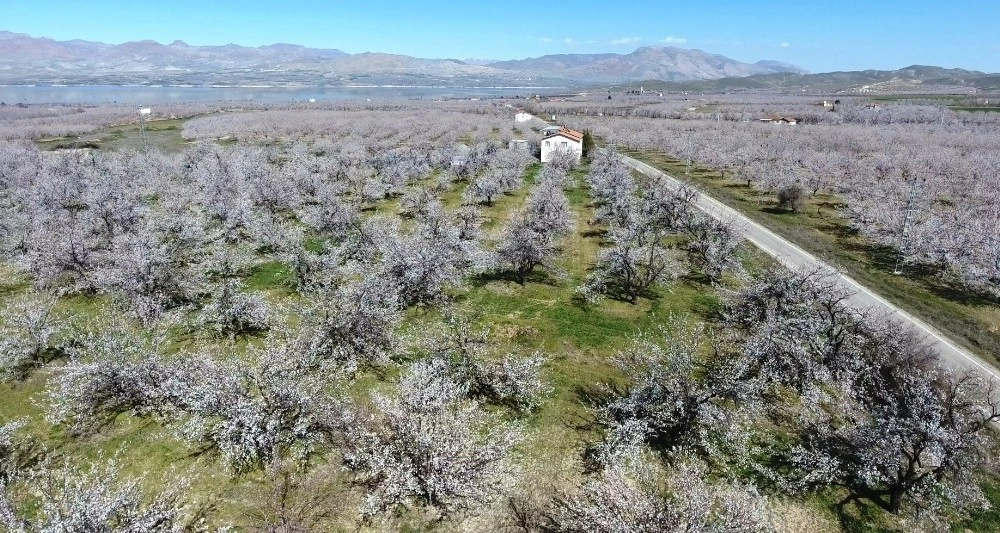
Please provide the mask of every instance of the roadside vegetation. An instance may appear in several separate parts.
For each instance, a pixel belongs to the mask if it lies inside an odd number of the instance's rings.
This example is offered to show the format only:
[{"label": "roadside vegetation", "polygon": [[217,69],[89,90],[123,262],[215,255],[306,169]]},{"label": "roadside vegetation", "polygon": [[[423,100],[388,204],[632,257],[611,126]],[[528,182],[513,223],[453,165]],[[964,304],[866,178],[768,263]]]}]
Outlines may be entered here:
[{"label": "roadside vegetation", "polygon": [[849,218],[844,215],[846,205],[838,196],[830,193],[819,193],[804,199],[802,207],[796,211],[782,207],[778,192],[752,187],[724,178],[721,172],[697,166],[688,173],[686,163],[652,151],[622,151],[672,175],[689,181],[700,190],[740,211],[849,275],[895,304],[924,320],[993,364],[998,363],[1000,340],[1000,304],[995,297],[962,287],[941,276],[935,269],[904,263],[902,274],[895,274],[899,254],[896,249],[872,242],[853,227]]}]

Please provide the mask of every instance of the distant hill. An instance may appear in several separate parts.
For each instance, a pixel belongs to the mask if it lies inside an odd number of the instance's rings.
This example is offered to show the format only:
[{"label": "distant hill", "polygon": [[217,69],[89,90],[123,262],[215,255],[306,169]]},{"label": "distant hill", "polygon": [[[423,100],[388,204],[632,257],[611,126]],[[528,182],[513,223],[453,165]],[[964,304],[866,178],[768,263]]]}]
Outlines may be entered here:
[{"label": "distant hill", "polygon": [[647,46],[628,54],[585,54],[551,55],[530,59],[490,63],[491,67],[517,72],[523,75],[555,77],[596,82],[616,82],[626,80],[642,80],[653,79],[665,81],[681,81],[740,77],[780,72],[805,73],[802,68],[775,61],[762,61],[752,64],[744,63],[719,55],[696,50],[669,47]]},{"label": "distant hill", "polygon": [[512,61],[493,61],[445,59],[424,59],[407,56],[377,53],[348,54],[337,49],[316,49],[282,43],[253,48],[231,44],[220,46],[191,46],[179,40],[166,45],[148,40],[113,45],[79,40],[59,41],[0,30],[0,84],[225,84],[324,85],[369,84],[540,86],[581,86],[652,79],[682,81],[756,75],[780,72],[804,73],[796,66],[767,60],[749,64],[701,51],[667,47],[642,47],[629,54],[585,54],[555,55]]},{"label": "distant hill", "polygon": [[127,43],[116,45],[78,40],[66,41],[56,41],[46,38],[36,38],[23,34],[0,31],[0,62],[11,64],[47,63],[51,67],[71,68],[75,66],[92,66],[108,68],[132,67],[137,69],[146,64],[150,68],[196,68],[211,62],[223,62],[230,66],[250,67],[265,63],[277,63],[305,59],[331,59],[348,55],[339,50],[313,49],[298,45],[281,43],[254,48],[230,44],[222,46],[190,46],[179,40],[167,45],[148,40]]},{"label": "distant hill", "polygon": [[[812,92],[868,94],[949,92],[968,92],[974,89],[996,92],[1000,90],[1000,75],[960,69],[950,69],[933,66],[914,65],[896,70],[837,71],[828,73],[806,74],[778,73],[707,80],[693,80],[681,82],[665,82],[654,80],[645,80],[641,82],[644,87],[653,90],[716,92],[743,90],[788,90]],[[627,89],[628,85],[620,85],[618,89]]]}]

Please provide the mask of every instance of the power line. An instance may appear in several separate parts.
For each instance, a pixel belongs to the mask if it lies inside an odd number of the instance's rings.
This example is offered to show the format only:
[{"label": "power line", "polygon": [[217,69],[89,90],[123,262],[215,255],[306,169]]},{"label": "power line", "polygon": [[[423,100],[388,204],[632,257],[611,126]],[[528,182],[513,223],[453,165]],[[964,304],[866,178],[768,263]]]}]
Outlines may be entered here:
[{"label": "power line", "polygon": [[911,183],[911,188],[909,197],[900,234],[897,259],[894,274],[898,275],[902,274],[902,270],[911,237],[910,232],[910,228],[915,212],[919,209],[916,205],[917,197],[920,192],[920,184],[925,180],[914,178]]}]

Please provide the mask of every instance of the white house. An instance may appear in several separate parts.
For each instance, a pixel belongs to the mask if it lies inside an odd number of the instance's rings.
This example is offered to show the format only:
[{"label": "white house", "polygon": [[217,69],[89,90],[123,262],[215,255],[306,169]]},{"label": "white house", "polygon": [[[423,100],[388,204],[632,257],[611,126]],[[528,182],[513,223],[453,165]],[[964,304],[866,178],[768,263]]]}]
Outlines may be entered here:
[{"label": "white house", "polygon": [[764,123],[781,124],[785,124],[794,125],[798,123],[798,119],[793,117],[787,117],[775,114],[772,114],[765,118],[759,119],[759,121]]},{"label": "white house", "polygon": [[557,131],[544,135],[541,142],[541,161],[545,163],[549,162],[557,151],[567,151],[574,154],[578,162],[582,156],[583,146],[583,134],[579,132],[566,128],[562,128]]},{"label": "white house", "polygon": [[535,117],[529,113],[523,112],[518,112],[515,116],[515,123],[522,123],[530,121]]}]

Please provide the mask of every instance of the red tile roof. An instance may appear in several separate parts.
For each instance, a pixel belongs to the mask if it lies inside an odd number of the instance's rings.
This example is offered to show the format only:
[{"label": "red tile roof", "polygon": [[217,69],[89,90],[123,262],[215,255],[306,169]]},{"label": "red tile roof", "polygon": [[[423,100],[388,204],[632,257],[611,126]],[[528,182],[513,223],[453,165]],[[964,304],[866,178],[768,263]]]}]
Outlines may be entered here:
[{"label": "red tile roof", "polygon": [[566,137],[577,142],[582,142],[583,134],[580,132],[563,127],[559,131],[545,136],[544,138],[548,138],[556,136],[561,136]]}]

